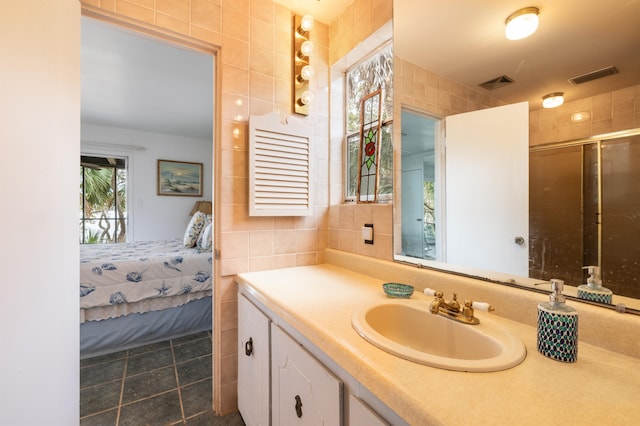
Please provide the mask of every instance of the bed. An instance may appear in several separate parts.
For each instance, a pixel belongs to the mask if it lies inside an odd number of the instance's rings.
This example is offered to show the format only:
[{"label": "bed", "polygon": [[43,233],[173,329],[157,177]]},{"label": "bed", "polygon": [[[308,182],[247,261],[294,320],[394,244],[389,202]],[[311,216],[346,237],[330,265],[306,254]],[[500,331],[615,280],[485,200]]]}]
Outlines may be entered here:
[{"label": "bed", "polygon": [[80,245],[80,346],[81,358],[93,357],[211,329],[212,261],[211,248],[200,245],[186,248],[184,239],[164,241]]}]

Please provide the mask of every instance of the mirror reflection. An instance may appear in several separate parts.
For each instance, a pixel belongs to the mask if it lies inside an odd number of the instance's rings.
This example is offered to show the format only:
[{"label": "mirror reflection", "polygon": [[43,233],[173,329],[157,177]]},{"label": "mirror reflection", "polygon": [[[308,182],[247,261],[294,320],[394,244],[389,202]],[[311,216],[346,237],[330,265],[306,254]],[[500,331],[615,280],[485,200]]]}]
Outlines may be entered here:
[{"label": "mirror reflection", "polygon": [[437,225],[435,199],[435,155],[437,119],[411,111],[403,110],[402,115],[403,130],[402,137],[402,172],[401,176],[402,194],[402,255],[430,260],[441,260],[438,255],[439,245],[436,241],[437,231]]},{"label": "mirror reflection", "polygon": [[640,298],[640,283],[638,279],[640,272],[640,184],[640,134],[606,139],[588,140],[567,144],[559,144],[530,150],[530,277],[548,280],[557,276],[569,283],[584,283],[588,272],[586,268],[591,264],[599,267],[598,279],[617,295]]},{"label": "mirror reflection", "polygon": [[[638,102],[638,64],[628,59],[631,53],[629,41],[639,42],[639,35],[626,33],[626,41],[621,37],[630,27],[626,15],[639,5],[621,5],[615,16],[617,28],[609,41],[614,44],[605,60],[599,52],[592,52],[589,65],[579,54],[566,54],[565,74],[581,67],[589,69],[596,63],[626,63],[625,77],[611,76],[567,90],[566,95],[573,95],[565,105],[552,112],[542,109],[541,98],[557,80],[570,87],[564,74],[560,79],[543,71],[529,72],[550,59],[540,54],[550,35],[535,35],[518,46],[508,45],[484,22],[480,41],[479,19],[468,21],[465,33],[451,35],[436,22],[424,22],[430,16],[441,16],[440,21],[450,22],[447,13],[464,10],[458,17],[463,20],[473,14],[474,6],[469,1],[457,0],[445,6],[424,5],[413,1],[394,2],[396,74],[401,84],[395,102],[401,106],[393,119],[400,124],[396,137],[401,140],[401,186],[395,188],[396,221],[396,260],[410,260],[498,281],[530,285],[538,281],[559,278],[575,288],[588,282],[599,284],[614,291],[613,303],[623,303],[640,309],[640,285],[640,245],[635,243],[640,236],[640,174],[638,114],[633,112]],[[524,271],[518,274],[496,268],[485,268],[466,261],[451,262],[448,253],[451,235],[448,231],[459,226],[446,212],[448,184],[444,150],[439,144],[445,116],[488,108],[524,100],[529,102],[529,153],[526,166],[528,183],[521,190],[526,196],[525,206],[527,225],[523,232],[511,232],[509,240],[513,251],[525,251],[527,255]],[[496,62],[516,76],[514,85],[490,91],[477,87],[496,71]],[[474,54],[460,54],[463,39],[468,52],[470,46],[492,52],[493,69]],[[483,19],[505,12],[504,2],[493,1],[484,6]],[[581,20],[593,18],[603,6],[590,5]],[[440,42],[416,43],[426,30],[426,40],[434,40],[435,30],[440,30]],[[416,19],[424,21],[418,32],[402,33],[403,28],[418,28],[412,24]],[[553,49],[558,73],[564,59],[559,49]],[[549,10],[543,2],[541,11],[563,17],[567,10]],[[568,38],[568,29],[557,31],[554,43]],[[484,244],[474,248],[478,254],[487,251]],[[597,274],[587,271],[588,266],[597,266]],[[478,209],[473,209],[466,216],[478,216]],[[629,112],[623,113],[620,107],[624,102]]]}]

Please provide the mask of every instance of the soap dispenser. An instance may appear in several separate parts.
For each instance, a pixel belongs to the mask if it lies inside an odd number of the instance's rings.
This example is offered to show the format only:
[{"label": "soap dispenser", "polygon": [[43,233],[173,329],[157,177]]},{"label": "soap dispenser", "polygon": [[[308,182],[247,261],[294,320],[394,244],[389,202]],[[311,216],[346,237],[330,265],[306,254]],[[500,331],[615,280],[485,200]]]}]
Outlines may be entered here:
[{"label": "soap dispenser", "polygon": [[571,363],[577,361],[578,325],[578,315],[575,309],[565,304],[565,297],[562,293],[564,285],[564,281],[557,279],[551,279],[551,288],[552,292],[549,298],[549,302],[543,302],[538,305],[537,342],[538,351],[545,356],[558,361]]},{"label": "soap dispenser", "polygon": [[612,291],[602,286],[602,282],[600,276],[600,268],[597,266],[586,266],[581,269],[587,269],[589,275],[587,279],[587,284],[579,285],[578,290],[577,297],[586,300],[609,304],[612,304]]}]

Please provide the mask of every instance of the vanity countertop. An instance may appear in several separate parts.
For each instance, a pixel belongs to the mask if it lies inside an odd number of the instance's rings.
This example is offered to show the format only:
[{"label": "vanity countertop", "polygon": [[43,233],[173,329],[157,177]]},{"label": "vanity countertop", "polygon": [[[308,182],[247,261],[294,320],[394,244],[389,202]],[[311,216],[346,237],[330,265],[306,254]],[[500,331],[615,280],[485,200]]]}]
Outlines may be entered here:
[{"label": "vanity countertop", "polygon": [[[573,424],[602,424],[615,425],[638,424],[637,404],[640,399],[640,360],[580,342],[578,348],[578,361],[570,365],[545,358],[536,351],[536,328],[503,318],[497,318],[502,325],[521,338],[526,347],[527,357],[520,365],[507,370],[488,373],[473,373],[449,371],[422,365],[401,359],[373,346],[358,335],[351,325],[352,312],[361,306],[384,301],[387,297],[382,290],[383,281],[330,264],[317,265],[238,274],[239,291],[262,304],[304,336],[401,417],[411,424],[465,425],[470,424],[564,425]],[[430,298],[416,291],[412,297],[429,303]],[[483,316],[492,314],[477,312],[481,322]]]}]

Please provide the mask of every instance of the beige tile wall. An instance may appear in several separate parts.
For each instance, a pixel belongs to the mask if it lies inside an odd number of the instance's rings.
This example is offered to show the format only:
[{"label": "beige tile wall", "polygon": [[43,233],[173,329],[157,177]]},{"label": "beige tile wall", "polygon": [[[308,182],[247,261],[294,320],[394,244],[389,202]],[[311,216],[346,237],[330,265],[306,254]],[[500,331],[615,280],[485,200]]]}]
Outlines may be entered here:
[{"label": "beige tile wall", "polygon": [[[328,243],[329,247],[382,259],[392,259],[392,204],[344,204],[343,179],[344,170],[343,157],[344,122],[344,98],[342,73],[334,71],[331,77],[331,110],[330,127],[331,133],[330,160],[328,170],[330,185],[330,204],[328,230]],[[330,48],[330,63],[335,64],[368,37],[392,19],[392,2],[388,0],[355,0],[329,28]],[[366,244],[361,236],[361,229],[365,223],[374,225],[374,244]]]},{"label": "beige tile wall", "polygon": [[393,15],[393,2],[390,0],[354,0],[352,4],[342,13],[336,21],[332,23],[329,29],[329,39],[330,43],[329,60],[329,64],[335,64],[339,59],[343,57],[356,46],[384,24],[391,20]]},{"label": "beige tile wall", "polygon": [[[535,145],[584,138],[600,134],[640,127],[640,84],[619,90],[568,102],[557,108],[551,109],[541,109],[530,112],[530,145]],[[588,113],[588,119],[577,122],[571,120],[573,114],[579,112]]]},{"label": "beige tile wall", "polygon": [[[394,59],[394,123],[400,123],[401,116],[400,112],[404,106],[437,117],[444,117],[448,115],[462,113],[501,105],[505,104],[486,94],[486,91],[471,88],[447,79],[408,61],[396,55]],[[399,136],[400,126],[394,125],[394,129]]]}]

